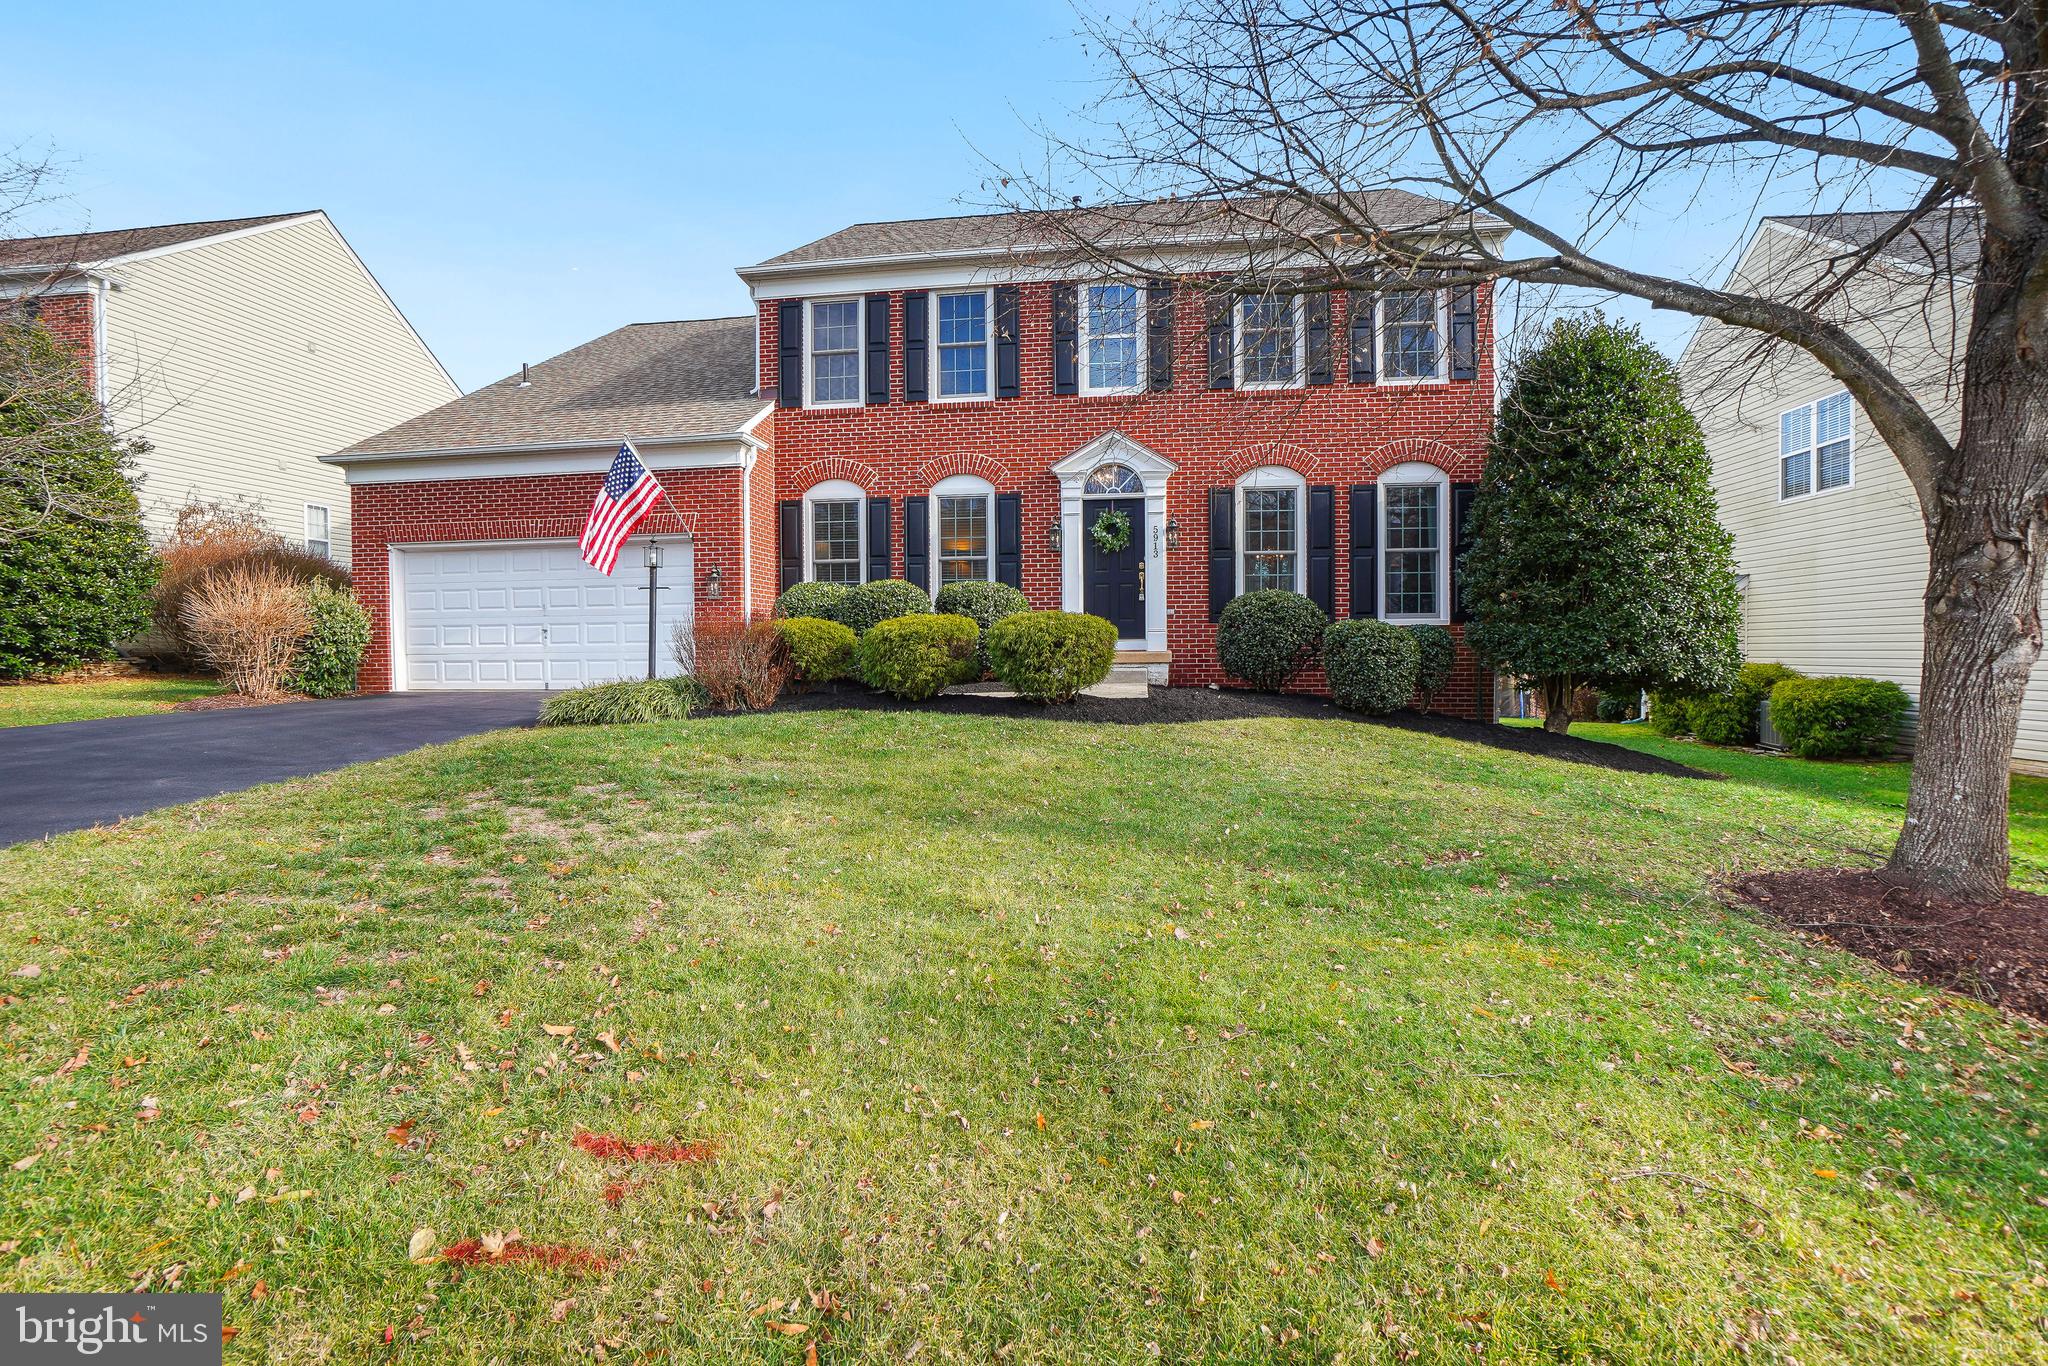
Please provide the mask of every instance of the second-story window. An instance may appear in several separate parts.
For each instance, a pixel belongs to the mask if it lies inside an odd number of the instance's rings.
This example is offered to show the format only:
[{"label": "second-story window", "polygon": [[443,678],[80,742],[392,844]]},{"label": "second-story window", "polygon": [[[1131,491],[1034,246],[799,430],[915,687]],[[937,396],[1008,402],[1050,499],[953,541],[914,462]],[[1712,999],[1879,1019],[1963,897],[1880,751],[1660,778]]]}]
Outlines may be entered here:
[{"label": "second-story window", "polygon": [[1439,294],[1431,290],[1394,290],[1381,296],[1378,305],[1380,312],[1381,379],[1393,382],[1433,381],[1444,378],[1444,353]]},{"label": "second-story window", "polygon": [[936,393],[939,398],[986,398],[989,394],[989,293],[985,290],[936,294]]},{"label": "second-story window", "polygon": [[1082,303],[1081,334],[1083,351],[1082,391],[1091,394],[1133,393],[1140,390],[1142,369],[1141,290],[1129,284],[1103,284],[1084,287]]},{"label": "second-story window", "polygon": [[1851,401],[1848,392],[1838,393],[1780,414],[1780,499],[1785,500],[1848,486],[1853,480]]},{"label": "second-story window", "polygon": [[1240,299],[1238,310],[1238,340],[1239,384],[1244,387],[1286,387],[1299,383],[1299,310],[1291,298],[1257,296]]},{"label": "second-story window", "polygon": [[860,342],[861,302],[857,299],[813,301],[810,306],[809,352],[810,381],[809,402],[816,406],[860,404],[862,397],[862,383]]}]

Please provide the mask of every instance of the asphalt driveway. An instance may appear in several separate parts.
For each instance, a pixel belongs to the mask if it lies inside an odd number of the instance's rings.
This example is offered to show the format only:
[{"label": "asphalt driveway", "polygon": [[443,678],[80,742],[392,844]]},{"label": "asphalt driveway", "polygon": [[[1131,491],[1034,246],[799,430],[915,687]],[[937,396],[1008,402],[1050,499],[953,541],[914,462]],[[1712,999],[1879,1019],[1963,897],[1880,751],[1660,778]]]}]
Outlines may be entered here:
[{"label": "asphalt driveway", "polygon": [[482,732],[533,724],[542,695],[510,692],[383,694],[379,695],[204,712],[172,712],[0,729],[0,846],[102,824],[155,809],[367,761]]}]

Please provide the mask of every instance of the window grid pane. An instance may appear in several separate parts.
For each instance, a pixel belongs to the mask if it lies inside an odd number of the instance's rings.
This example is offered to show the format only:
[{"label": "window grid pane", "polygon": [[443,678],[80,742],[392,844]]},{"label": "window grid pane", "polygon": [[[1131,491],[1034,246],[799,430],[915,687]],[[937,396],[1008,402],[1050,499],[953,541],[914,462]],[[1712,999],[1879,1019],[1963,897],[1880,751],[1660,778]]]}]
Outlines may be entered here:
[{"label": "window grid pane", "polygon": [[1438,612],[1438,579],[1440,563],[1440,525],[1439,488],[1434,485],[1390,486],[1385,489],[1386,577],[1386,614],[1390,616],[1435,616]]},{"label": "window grid pane", "polygon": [[1244,383],[1252,384],[1283,384],[1292,382],[1295,372],[1295,341],[1291,300],[1248,297],[1241,305]]},{"label": "window grid pane", "polygon": [[1385,296],[1381,303],[1383,324],[1383,367],[1386,377],[1398,379],[1429,379],[1438,377],[1442,348],[1437,323],[1436,297],[1432,291],[1398,291]]},{"label": "window grid pane", "polygon": [[1086,319],[1088,387],[1092,389],[1130,389],[1138,386],[1138,289],[1129,285],[1089,286],[1086,291]]},{"label": "window grid pane", "polygon": [[988,392],[987,329],[987,296],[980,292],[959,294],[938,295],[938,387],[940,395],[948,397],[984,395]]},{"label": "window grid pane", "polygon": [[1295,489],[1247,489],[1244,495],[1244,592],[1278,589],[1294,591],[1297,584],[1297,499]]},{"label": "window grid pane", "polygon": [[938,498],[938,534],[941,583],[988,578],[988,500],[983,495],[943,496]]},{"label": "window grid pane", "polygon": [[811,401],[816,402],[856,402],[860,400],[859,307],[858,300],[813,303],[811,316],[812,378]]},{"label": "window grid pane", "polygon": [[1823,490],[1844,487],[1850,483],[1852,473],[1851,444],[1847,439],[1820,446],[1817,452],[1818,487]]},{"label": "window grid pane", "polygon": [[853,499],[815,502],[812,507],[813,551],[813,578],[820,582],[858,584],[861,580],[859,526],[859,503]]},{"label": "window grid pane", "polygon": [[1781,497],[1788,498],[1805,495],[1811,491],[1811,453],[1802,452],[1781,459]]}]

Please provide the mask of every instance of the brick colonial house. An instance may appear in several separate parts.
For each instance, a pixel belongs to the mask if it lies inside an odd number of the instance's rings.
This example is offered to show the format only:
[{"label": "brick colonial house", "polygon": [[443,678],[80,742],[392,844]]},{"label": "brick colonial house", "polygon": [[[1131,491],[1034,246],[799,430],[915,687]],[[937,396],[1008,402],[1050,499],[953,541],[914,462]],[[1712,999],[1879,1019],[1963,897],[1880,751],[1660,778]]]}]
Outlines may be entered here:
[{"label": "brick colonial house", "polygon": [[[1495,399],[1492,299],[1487,288],[1218,299],[1200,285],[1215,242],[1184,223],[1147,243],[1156,273],[1085,279],[1011,214],[857,225],[739,271],[755,302],[752,316],[627,327],[328,457],[347,471],[353,499],[357,590],[378,624],[363,682],[367,688],[554,687],[645,672],[648,581],[658,579],[662,633],[689,615],[766,616],[779,589],[797,581],[905,578],[934,590],[958,578],[1015,583],[1037,607],[1095,612],[1119,626],[1121,660],[1176,686],[1219,682],[1214,621],[1234,595],[1265,586],[1302,591],[1330,612],[1407,623],[1453,623],[1455,536],[1482,464]],[[629,545],[610,580],[580,565],[574,545],[601,474],[621,441],[630,439],[669,493],[634,539],[661,547],[657,570]],[[1491,717],[1491,681],[1465,656],[1441,708]],[[1377,218],[1443,223],[1443,206],[1391,192],[1378,197]],[[1104,554],[1089,530],[1112,507],[1131,521],[1129,545]]]}]

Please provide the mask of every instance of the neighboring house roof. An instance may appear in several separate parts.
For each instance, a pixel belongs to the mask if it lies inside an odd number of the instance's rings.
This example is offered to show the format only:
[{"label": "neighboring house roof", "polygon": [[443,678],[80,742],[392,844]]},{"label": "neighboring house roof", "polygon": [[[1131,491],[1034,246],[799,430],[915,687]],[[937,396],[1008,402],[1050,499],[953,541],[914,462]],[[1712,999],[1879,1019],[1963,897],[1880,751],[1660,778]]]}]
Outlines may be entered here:
[{"label": "neighboring house roof", "polygon": [[636,324],[623,327],[530,368],[525,387],[516,373],[345,449],[335,457],[606,443],[622,440],[724,435],[737,432],[762,411],[765,403],[754,394],[755,318],[751,316]]},{"label": "neighboring house roof", "polygon": [[[1961,205],[1925,212],[1881,248],[1878,254],[1895,261],[1944,274],[1968,275],[1974,273],[1979,259],[1981,211],[1974,205]],[[1768,217],[1765,222],[1780,223],[1857,250],[1869,247],[1913,214],[1896,210]]]},{"label": "neighboring house roof", "polygon": [[231,233],[311,216],[319,210],[254,217],[0,240],[0,269],[30,267],[49,268],[100,263],[145,252],[189,244]]},{"label": "neighboring house roof", "polygon": [[[1055,249],[1068,232],[1119,244],[1164,246],[1190,242],[1266,240],[1299,231],[1328,232],[1324,217],[1290,201],[1267,198],[1172,200],[1038,212],[1013,212],[855,224],[746,269],[757,270],[851,261]],[[1507,225],[1490,215],[1462,213],[1449,203],[1395,188],[1352,195],[1354,215],[1361,221],[1389,231],[1445,225],[1484,232],[1505,231]]]}]

